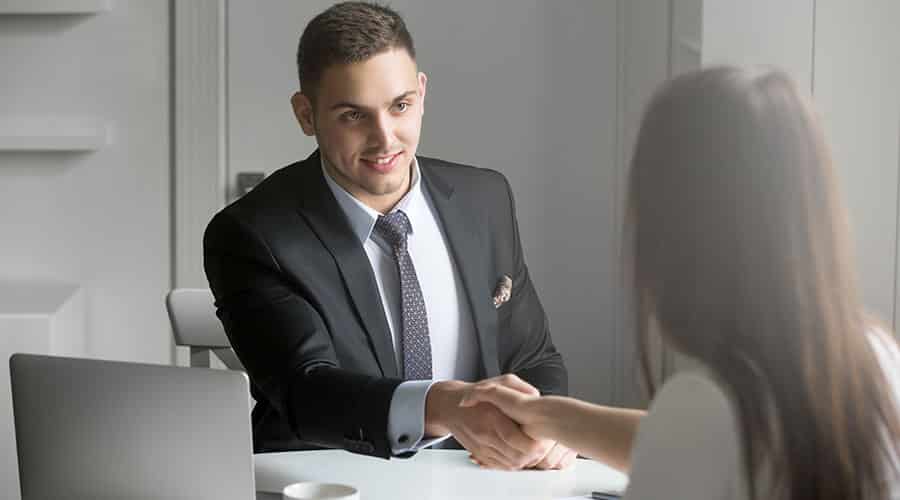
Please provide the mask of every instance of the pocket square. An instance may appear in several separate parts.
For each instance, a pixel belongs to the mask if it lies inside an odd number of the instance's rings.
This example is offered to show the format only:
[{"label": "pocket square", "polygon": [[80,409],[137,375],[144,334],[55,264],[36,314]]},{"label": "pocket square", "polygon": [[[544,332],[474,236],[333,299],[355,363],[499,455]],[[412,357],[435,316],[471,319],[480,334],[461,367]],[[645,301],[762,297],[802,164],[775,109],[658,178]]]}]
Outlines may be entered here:
[{"label": "pocket square", "polygon": [[501,306],[509,300],[511,296],[512,284],[513,284],[511,278],[507,275],[503,275],[498,282],[493,294],[493,302],[495,309]]}]

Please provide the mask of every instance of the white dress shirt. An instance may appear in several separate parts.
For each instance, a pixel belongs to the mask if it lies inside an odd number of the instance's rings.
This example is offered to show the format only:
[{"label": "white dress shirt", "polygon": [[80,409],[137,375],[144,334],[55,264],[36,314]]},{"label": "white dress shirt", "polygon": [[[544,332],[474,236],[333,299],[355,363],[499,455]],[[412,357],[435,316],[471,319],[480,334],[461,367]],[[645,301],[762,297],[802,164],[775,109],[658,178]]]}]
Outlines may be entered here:
[{"label": "white dress shirt", "polygon": [[[442,440],[447,437],[423,440],[425,404],[427,393],[434,381],[448,379],[474,381],[478,374],[480,354],[470,307],[438,216],[427,192],[422,189],[418,161],[413,158],[409,192],[390,211],[401,211],[408,217],[412,229],[407,239],[408,254],[413,262],[425,304],[432,355],[432,381],[409,381],[401,383],[393,394],[388,419],[388,434],[394,454],[417,450]],[[401,336],[402,328],[400,283],[397,264],[390,245],[373,230],[380,213],[359,201],[335,182],[322,164],[323,176],[366,253],[375,277],[392,337],[399,372],[403,373]]]},{"label": "white dress shirt", "polygon": [[[744,447],[737,403],[730,389],[716,379],[707,368],[701,365],[686,371],[680,372],[667,381],[652,402],[648,414],[640,424],[633,449],[630,483],[624,500],[663,499],[687,499],[750,500],[748,482],[744,466]],[[869,338],[900,409],[900,348],[871,333]],[[771,489],[772,472],[764,462],[761,471],[754,479],[756,491],[764,498]],[[888,479],[890,492],[887,500],[900,500],[900,459],[894,454],[890,459],[897,474]]]}]

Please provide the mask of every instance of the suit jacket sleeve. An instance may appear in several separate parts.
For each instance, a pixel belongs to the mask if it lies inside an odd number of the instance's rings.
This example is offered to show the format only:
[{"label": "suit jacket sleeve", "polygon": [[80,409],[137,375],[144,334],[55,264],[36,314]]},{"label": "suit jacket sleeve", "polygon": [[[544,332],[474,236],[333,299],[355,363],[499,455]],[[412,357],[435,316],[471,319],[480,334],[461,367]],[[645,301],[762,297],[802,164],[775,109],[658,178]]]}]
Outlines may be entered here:
[{"label": "suit jacket sleeve", "polygon": [[400,380],[365,375],[340,369],[326,324],[313,305],[285,282],[277,261],[273,258],[265,241],[247,224],[225,210],[212,219],[204,235],[204,267],[216,300],[217,312],[233,348],[248,372],[256,388],[287,421],[298,439],[317,445],[384,457],[392,455],[386,431],[391,397]]},{"label": "suit jacket sleeve", "polygon": [[514,373],[540,390],[542,394],[568,395],[568,383],[567,372],[560,354],[556,349],[551,338],[548,319],[532,282],[524,259],[512,191],[504,176],[505,196],[508,201],[508,221],[504,225],[511,228],[511,277],[513,284],[510,300],[499,308],[498,349],[502,373]]}]

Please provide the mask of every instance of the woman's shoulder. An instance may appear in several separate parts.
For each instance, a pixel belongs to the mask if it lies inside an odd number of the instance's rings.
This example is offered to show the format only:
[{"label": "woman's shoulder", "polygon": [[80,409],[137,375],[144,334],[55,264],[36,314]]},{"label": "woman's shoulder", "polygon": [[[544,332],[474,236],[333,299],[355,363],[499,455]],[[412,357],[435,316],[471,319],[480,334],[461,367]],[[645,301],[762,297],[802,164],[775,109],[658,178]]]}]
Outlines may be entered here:
[{"label": "woman's shoulder", "polygon": [[892,335],[887,330],[881,329],[874,329],[869,332],[868,336],[870,344],[886,381],[889,393],[893,394],[895,405],[900,409],[900,347]]},{"label": "woman's shoulder", "polygon": [[[868,338],[889,387],[889,391],[893,393],[895,406],[900,410],[900,347],[888,329],[876,328],[869,331]],[[893,478],[889,480],[893,486],[891,498],[900,500],[900,454],[897,453],[896,448],[891,449],[895,451],[889,451],[888,466],[895,470]]]},{"label": "woman's shoulder", "polygon": [[671,412],[701,414],[708,419],[722,419],[727,422],[733,421],[737,414],[734,400],[730,395],[730,391],[714,377],[703,370],[686,371],[675,374],[663,385],[654,399],[650,407],[650,413]]},{"label": "woman's shoulder", "polygon": [[871,330],[868,337],[877,358],[890,384],[896,387],[900,386],[900,347],[895,339],[885,330],[879,328]]},{"label": "woman's shoulder", "polygon": [[628,498],[663,498],[657,495],[665,493],[671,498],[746,498],[746,485],[743,475],[741,441],[736,408],[726,388],[718,383],[714,378],[703,372],[682,372],[671,377],[658,392],[639,428],[632,458],[631,482],[633,490]]},{"label": "woman's shoulder", "polygon": [[[739,455],[741,443],[738,407],[726,387],[705,371],[679,372],[672,376],[656,394],[640,427],[638,441],[663,443],[674,451],[682,446],[686,452],[709,453],[722,456],[714,459],[729,458]],[[703,444],[710,444],[704,449]]]}]

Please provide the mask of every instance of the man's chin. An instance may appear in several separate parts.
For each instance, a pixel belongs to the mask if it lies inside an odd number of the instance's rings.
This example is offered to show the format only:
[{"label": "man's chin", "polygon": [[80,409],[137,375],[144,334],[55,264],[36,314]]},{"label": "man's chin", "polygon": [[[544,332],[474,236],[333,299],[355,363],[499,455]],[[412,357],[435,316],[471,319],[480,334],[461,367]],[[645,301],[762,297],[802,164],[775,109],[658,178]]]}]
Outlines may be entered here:
[{"label": "man's chin", "polygon": [[404,194],[400,188],[401,184],[399,183],[395,183],[390,185],[369,186],[366,190],[370,196],[385,197],[401,196]]},{"label": "man's chin", "polygon": [[366,181],[370,181],[365,184],[364,188],[370,195],[383,196],[393,195],[402,192],[404,187],[408,185],[408,179],[401,175],[390,175],[388,176],[382,176],[370,177]]}]

